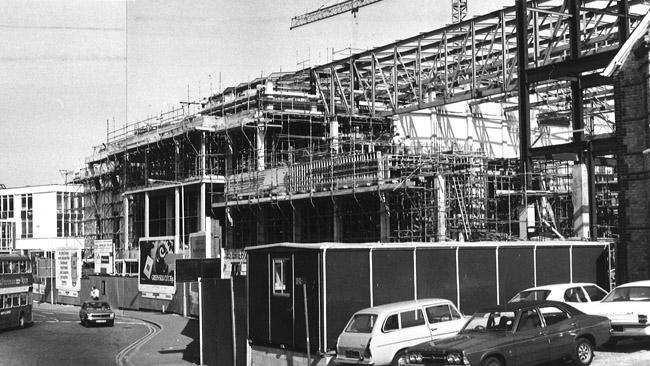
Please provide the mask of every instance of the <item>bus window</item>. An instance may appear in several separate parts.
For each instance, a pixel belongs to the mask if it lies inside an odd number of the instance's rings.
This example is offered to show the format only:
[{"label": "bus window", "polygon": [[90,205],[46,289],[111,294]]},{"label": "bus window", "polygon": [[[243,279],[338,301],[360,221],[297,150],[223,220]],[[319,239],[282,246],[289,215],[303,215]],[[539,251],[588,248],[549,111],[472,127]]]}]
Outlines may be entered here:
[{"label": "bus window", "polygon": [[26,262],[24,261],[20,261],[20,273],[25,273],[27,272],[26,267]]},{"label": "bus window", "polygon": [[21,307],[22,305],[26,305],[27,303],[27,294],[20,294],[20,303]]},{"label": "bus window", "polygon": [[12,307],[11,296],[9,295],[5,295],[5,308],[10,308]]},{"label": "bus window", "polygon": [[14,307],[18,307],[19,305],[19,296],[17,294],[12,296],[13,301],[13,305]]},{"label": "bus window", "polygon": [[0,309],[3,309],[4,307],[5,302],[4,301],[4,296],[2,295],[0,295]]},{"label": "bus window", "polygon": [[2,264],[3,270],[2,272],[6,274],[7,274],[11,273],[10,269],[10,265],[9,262],[5,261],[4,261],[0,264]]},{"label": "bus window", "polygon": [[0,262],[0,274],[3,274],[4,272],[4,262]]}]

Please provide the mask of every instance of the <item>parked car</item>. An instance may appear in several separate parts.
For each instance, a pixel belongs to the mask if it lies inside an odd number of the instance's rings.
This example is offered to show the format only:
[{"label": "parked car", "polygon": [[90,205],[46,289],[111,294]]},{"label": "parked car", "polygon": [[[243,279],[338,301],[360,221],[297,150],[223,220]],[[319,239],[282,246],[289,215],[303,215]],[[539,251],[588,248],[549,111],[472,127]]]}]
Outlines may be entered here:
[{"label": "parked car", "polygon": [[114,326],[114,321],[115,315],[109,304],[107,302],[99,301],[87,301],[83,303],[79,312],[79,315],[82,325],[87,326],[91,324],[105,324],[109,326]]},{"label": "parked car", "polygon": [[594,356],[594,347],[605,343],[610,337],[610,321],[605,317],[585,314],[566,303],[553,301],[534,301],[530,302],[515,302],[489,308],[475,313],[462,329],[457,336],[434,342],[426,342],[410,348],[403,360],[403,364],[436,365],[468,365],[475,366],[534,365],[562,359],[571,359],[576,365],[590,365]]},{"label": "parked car", "polygon": [[595,284],[591,283],[561,283],[535,287],[521,291],[508,301],[510,302],[523,301],[550,300],[555,301],[565,302],[586,313],[586,308],[583,304],[602,300],[607,295],[607,291]]},{"label": "parked car", "polygon": [[614,344],[617,340],[627,337],[645,337],[650,336],[650,324],[647,319],[650,315],[650,280],[632,282],[618,286],[613,290],[600,302],[591,304],[586,312],[606,316],[610,319],[612,327],[612,339],[610,344]]},{"label": "parked car", "polygon": [[467,318],[462,315],[451,301],[444,299],[421,299],[394,303],[377,306],[357,311],[351,318],[338,339],[336,361],[339,364],[370,365],[396,365],[401,356],[405,354],[406,348],[428,340],[438,339],[455,335],[461,329]]}]

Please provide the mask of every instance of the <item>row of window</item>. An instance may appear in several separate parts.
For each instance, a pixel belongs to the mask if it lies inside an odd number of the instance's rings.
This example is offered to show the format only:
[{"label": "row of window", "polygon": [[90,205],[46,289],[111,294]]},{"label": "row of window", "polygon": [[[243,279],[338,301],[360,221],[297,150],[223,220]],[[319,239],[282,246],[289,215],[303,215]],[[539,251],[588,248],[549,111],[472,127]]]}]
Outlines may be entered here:
[{"label": "row of window", "polygon": [[0,262],[0,274],[11,274],[32,273],[31,262],[26,260],[14,261],[5,260]]},{"label": "row of window", "polygon": [[0,219],[4,219],[13,218],[14,216],[14,205],[13,196],[11,195],[3,195],[1,196],[0,197]]},{"label": "row of window", "polygon": [[79,236],[83,235],[83,199],[81,193],[57,192],[57,237],[62,237]]},{"label": "row of window", "polygon": [[15,233],[15,222],[10,222],[2,221],[0,224],[0,250],[9,250],[14,249]]},{"label": "row of window", "polygon": [[21,194],[21,225],[22,230],[21,234],[21,238],[33,238],[33,199],[32,194]]},{"label": "row of window", "polygon": [[15,307],[24,306],[28,304],[28,293],[19,293],[21,294],[16,294],[0,295],[0,309],[5,309]]}]

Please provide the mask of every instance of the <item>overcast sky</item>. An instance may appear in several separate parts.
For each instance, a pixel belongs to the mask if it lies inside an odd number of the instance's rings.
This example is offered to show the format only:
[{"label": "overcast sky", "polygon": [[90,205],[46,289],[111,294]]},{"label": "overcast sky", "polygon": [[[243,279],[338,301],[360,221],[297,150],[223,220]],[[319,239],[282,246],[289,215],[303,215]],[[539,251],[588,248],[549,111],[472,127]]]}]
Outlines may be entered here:
[{"label": "overcast sky", "polygon": [[[83,167],[85,158],[93,152],[92,147],[106,140],[107,119],[110,129],[132,123],[171,108],[188,99],[197,100],[219,89],[219,74],[225,87],[277,71],[287,71],[330,61],[332,49],[339,55],[355,50],[375,47],[443,26],[451,21],[450,0],[388,0],[360,9],[357,17],[346,14],[289,31],[291,17],[340,0],[76,0],[20,1],[2,0],[0,4],[0,141],[0,183],[10,187],[56,183],[64,183],[59,170],[73,170]],[[515,4],[513,0],[469,0],[469,15],[477,15]]]}]

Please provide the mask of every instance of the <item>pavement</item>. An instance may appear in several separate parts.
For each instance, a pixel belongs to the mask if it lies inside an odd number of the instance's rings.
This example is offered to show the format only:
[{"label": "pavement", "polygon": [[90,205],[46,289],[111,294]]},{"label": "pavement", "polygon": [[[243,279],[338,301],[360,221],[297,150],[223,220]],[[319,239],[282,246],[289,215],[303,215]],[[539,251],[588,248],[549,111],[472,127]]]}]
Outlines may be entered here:
[{"label": "pavement", "polygon": [[[134,344],[125,356],[124,364],[132,366],[168,365],[199,365],[199,334],[198,319],[194,317],[184,317],[177,314],[152,311],[142,311],[115,309],[116,317],[122,316],[141,320],[150,324],[156,331],[147,335]],[[43,303],[35,303],[33,308],[47,311],[78,312],[80,306]]]}]

